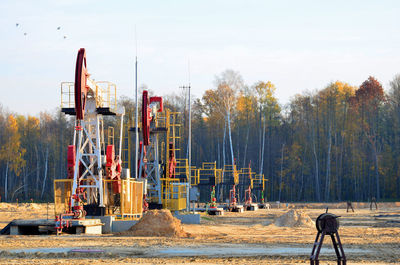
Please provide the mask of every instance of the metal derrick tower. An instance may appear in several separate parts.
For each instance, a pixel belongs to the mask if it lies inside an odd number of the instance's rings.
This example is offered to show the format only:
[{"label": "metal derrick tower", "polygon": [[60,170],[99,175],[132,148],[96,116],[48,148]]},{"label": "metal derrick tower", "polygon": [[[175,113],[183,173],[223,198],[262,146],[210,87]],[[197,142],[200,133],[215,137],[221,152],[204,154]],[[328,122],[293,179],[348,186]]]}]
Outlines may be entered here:
[{"label": "metal derrick tower", "polygon": [[[104,180],[120,180],[122,171],[121,162],[122,137],[119,142],[119,153],[115,156],[115,149],[114,145],[105,145],[104,139],[103,116],[117,116],[120,120],[120,135],[122,136],[123,120],[125,109],[117,106],[116,97],[116,85],[110,82],[97,82],[91,79],[87,69],[85,49],[81,48],[78,53],[76,64],[75,79],[74,83],[66,82],[62,83],[62,112],[71,115],[75,115],[75,120],[73,144],[68,146],[68,178],[73,180],[71,193],[69,202],[70,212],[74,213],[74,218],[83,218],[87,213],[91,215],[105,215],[105,195]],[[121,192],[121,183],[116,181],[113,185],[113,191],[116,195]]]}]

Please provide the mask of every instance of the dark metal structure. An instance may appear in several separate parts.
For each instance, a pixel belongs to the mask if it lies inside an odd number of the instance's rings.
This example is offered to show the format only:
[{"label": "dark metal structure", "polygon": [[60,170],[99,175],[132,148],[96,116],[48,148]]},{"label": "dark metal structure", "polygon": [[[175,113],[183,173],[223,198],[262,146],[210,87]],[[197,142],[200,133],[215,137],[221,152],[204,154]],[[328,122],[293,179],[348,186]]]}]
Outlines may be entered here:
[{"label": "dark metal structure", "polygon": [[314,243],[310,258],[310,265],[319,265],[319,256],[320,252],[323,242],[325,236],[327,235],[331,237],[333,245],[337,258],[337,265],[346,265],[346,258],[340,239],[338,231],[339,227],[339,222],[337,218],[340,217],[327,212],[320,215],[316,220],[316,227],[318,232]]}]

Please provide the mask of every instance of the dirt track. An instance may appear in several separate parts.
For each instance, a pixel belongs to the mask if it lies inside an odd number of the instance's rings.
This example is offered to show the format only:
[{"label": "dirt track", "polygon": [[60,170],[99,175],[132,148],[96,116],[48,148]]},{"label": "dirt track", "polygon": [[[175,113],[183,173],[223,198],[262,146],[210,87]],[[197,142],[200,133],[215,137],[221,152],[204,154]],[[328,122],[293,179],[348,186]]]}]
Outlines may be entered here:
[{"label": "dirt track", "polygon": [[[287,211],[287,209],[272,209],[253,212],[237,213],[227,213],[223,216],[202,216],[202,225],[183,225],[184,230],[192,235],[188,238],[154,237],[140,237],[105,235],[99,236],[77,236],[73,235],[53,236],[0,236],[0,264],[27,264],[31,263],[44,264],[76,264],[101,263],[106,264],[129,263],[152,264],[180,264],[184,263],[199,264],[309,264],[308,258],[316,233],[316,229],[306,227],[296,228],[270,226],[273,220]],[[372,211],[364,208],[368,205],[357,205],[356,213],[345,213],[344,204],[327,205],[319,204],[305,205],[296,203],[295,208],[302,208],[306,206],[310,209],[303,209],[313,220],[324,211],[326,206],[330,206],[329,212],[340,215],[341,226],[339,232],[342,240],[349,264],[400,264],[400,205],[392,204],[380,204],[380,210]],[[47,205],[28,204],[18,206],[0,203],[0,228],[13,219],[46,217]],[[101,253],[48,253],[44,250],[31,250],[35,248],[60,248],[101,250]],[[321,255],[321,264],[336,264],[333,252]],[[330,249],[331,241],[325,240],[324,248]]]}]

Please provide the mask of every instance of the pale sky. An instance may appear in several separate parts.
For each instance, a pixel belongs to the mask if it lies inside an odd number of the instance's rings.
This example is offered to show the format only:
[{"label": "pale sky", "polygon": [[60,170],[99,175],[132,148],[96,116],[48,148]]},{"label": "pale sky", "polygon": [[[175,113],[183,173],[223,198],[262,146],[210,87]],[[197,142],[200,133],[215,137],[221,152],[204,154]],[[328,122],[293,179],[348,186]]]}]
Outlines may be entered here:
[{"label": "pale sky", "polygon": [[79,47],[86,47],[88,68],[94,79],[111,81],[117,84],[118,94],[134,97],[135,24],[137,31],[139,66],[139,84],[145,84],[159,96],[177,91],[180,86],[188,83],[188,60],[190,64],[192,91],[199,98],[206,89],[213,88],[214,76],[227,69],[232,69],[241,73],[247,85],[260,81],[272,81],[277,86],[276,95],[282,105],[296,94],[308,90],[322,89],[331,81],[340,80],[358,86],[370,75],[375,76],[387,90],[389,82],[400,70],[400,1],[320,1],[243,1],[228,0],[176,1],[160,0],[154,1],[49,0],[0,0],[0,103],[9,110],[24,114],[37,115],[40,111],[53,110],[60,104],[60,82],[73,81],[76,56]]}]

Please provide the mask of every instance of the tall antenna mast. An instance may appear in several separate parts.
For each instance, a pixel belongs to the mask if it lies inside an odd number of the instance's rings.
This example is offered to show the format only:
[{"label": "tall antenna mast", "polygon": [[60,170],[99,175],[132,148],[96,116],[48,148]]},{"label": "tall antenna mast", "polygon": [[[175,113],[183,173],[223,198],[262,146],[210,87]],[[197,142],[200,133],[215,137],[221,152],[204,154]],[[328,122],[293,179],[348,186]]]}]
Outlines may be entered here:
[{"label": "tall antenna mast", "polygon": [[[187,152],[188,158],[188,166],[189,170],[188,180],[189,192],[191,188],[191,93],[190,74],[190,62],[188,59],[188,86],[182,86],[179,88],[186,89],[187,89],[188,97],[188,102],[189,100],[188,106],[189,118],[188,116],[189,121],[188,136],[188,150],[187,148],[188,154]],[[187,210],[191,211],[190,210],[190,199],[187,206]]]},{"label": "tall antenna mast", "polygon": [[[188,162],[189,172],[188,181],[189,191],[191,188],[191,93],[190,74],[190,63],[188,59],[188,86],[182,86],[179,88],[186,89],[187,89],[189,105],[188,109],[189,115],[188,119],[189,119],[188,138]],[[187,206],[187,210],[190,210],[190,199],[189,201],[189,205]]]},{"label": "tall antenna mast", "polygon": [[136,106],[135,121],[136,122],[135,127],[135,178],[138,178],[138,155],[139,141],[138,122],[138,88],[137,83],[138,85],[137,78],[137,68],[138,64],[137,53],[137,39],[136,24],[135,27],[135,46],[136,51],[135,62],[135,102]]},{"label": "tall antenna mast", "polygon": [[188,83],[189,81],[188,90],[188,94],[189,106],[188,110],[189,112],[189,116],[188,141],[188,157],[189,175],[189,188],[191,188],[191,92],[190,73],[190,62],[188,59]]}]

